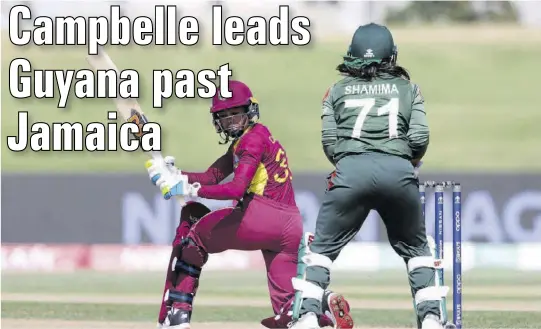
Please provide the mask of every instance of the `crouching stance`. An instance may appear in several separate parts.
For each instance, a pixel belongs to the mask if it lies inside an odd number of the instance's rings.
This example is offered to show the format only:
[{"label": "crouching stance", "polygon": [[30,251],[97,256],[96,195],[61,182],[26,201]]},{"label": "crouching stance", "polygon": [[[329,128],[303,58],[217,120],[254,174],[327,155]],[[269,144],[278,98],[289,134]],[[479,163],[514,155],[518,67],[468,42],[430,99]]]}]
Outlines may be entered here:
[{"label": "crouching stance", "polygon": [[[169,199],[177,196],[239,201],[235,206],[212,211],[200,203],[192,202],[183,207],[174,242],[158,321],[162,327],[188,328],[201,272],[210,254],[232,249],[249,251],[261,250],[266,265],[268,284],[272,308],[275,315],[261,322],[268,327],[287,327],[288,318],[295,293],[291,279],[296,275],[298,252],[303,235],[302,218],[295,202],[292,184],[292,174],[288,166],[286,153],[282,145],[274,139],[267,127],[257,122],[259,115],[258,104],[247,86],[239,81],[230,81],[232,97],[225,99],[215,95],[212,103],[211,112],[216,130],[223,139],[223,144],[232,142],[226,153],[213,163],[205,173],[182,172],[174,166],[174,159],[168,157],[164,160],[152,160],[146,163],[151,181],[159,186],[165,198]],[[233,172],[234,176],[232,181],[222,184],[218,184]],[[323,325],[333,325],[329,318]]]},{"label": "crouching stance", "polygon": [[385,224],[390,244],[407,265],[408,276],[417,316],[418,326],[424,329],[442,329],[446,313],[441,311],[442,299],[447,293],[448,288],[435,286],[435,260],[428,245],[414,165],[419,163],[428,148],[429,136],[423,97],[418,86],[411,82],[408,72],[396,64],[397,52],[391,33],[386,27],[374,23],[358,27],[354,35],[347,55],[337,69],[344,76],[328,90],[323,99],[322,124],[322,144],[326,155],[336,169],[330,176],[327,190],[317,218],[314,240],[310,248],[312,252],[304,257],[307,264],[305,280],[296,280],[294,287],[303,293],[299,319],[291,329],[313,329],[318,327],[317,316],[321,314],[322,296],[330,281],[330,266],[349,241],[357,234],[371,209],[377,210]]}]

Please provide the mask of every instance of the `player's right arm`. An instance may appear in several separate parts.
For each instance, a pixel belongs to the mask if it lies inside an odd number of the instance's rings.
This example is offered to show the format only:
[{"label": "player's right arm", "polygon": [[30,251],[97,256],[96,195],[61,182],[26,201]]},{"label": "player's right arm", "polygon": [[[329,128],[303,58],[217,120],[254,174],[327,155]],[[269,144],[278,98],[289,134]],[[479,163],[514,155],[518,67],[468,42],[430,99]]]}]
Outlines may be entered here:
[{"label": "player's right arm", "polygon": [[187,175],[189,183],[192,184],[198,182],[202,185],[215,185],[219,183],[232,173],[233,173],[233,152],[231,147],[227,152],[215,161],[205,172],[201,173],[188,172],[182,171],[182,174]]},{"label": "player's right arm", "polygon": [[334,153],[335,145],[337,141],[337,128],[336,121],[334,115],[334,110],[332,102],[332,86],[327,91],[323,99],[322,112],[322,117],[321,115],[322,122],[321,139],[323,150],[327,158],[331,163],[331,164],[335,165],[334,158]]},{"label": "player's right arm", "polygon": [[429,143],[429,131],[424,104],[424,99],[417,84],[412,84],[413,92],[413,96],[412,109],[407,136],[409,140],[409,146],[412,151],[412,161],[417,162],[423,157],[427,150]]}]

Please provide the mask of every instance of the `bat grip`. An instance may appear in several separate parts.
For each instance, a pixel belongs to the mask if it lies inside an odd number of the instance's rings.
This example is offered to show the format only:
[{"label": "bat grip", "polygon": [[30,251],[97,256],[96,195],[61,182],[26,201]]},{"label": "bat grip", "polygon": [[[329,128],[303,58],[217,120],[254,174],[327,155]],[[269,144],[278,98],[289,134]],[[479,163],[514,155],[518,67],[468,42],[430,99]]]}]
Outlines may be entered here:
[{"label": "bat grip", "polygon": [[178,196],[176,196],[177,202],[181,205],[179,206],[184,207],[186,204],[186,202],[183,196],[176,195]]},{"label": "bat grip", "polygon": [[163,161],[164,159],[162,155],[159,151],[152,151],[150,152],[153,159],[156,160]]}]

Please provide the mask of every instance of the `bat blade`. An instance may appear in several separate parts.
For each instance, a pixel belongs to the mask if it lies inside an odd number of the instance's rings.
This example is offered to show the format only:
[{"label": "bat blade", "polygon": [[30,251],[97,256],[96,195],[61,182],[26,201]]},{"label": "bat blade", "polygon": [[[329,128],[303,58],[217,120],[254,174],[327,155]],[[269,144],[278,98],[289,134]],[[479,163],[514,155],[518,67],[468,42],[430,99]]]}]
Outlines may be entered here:
[{"label": "bat blade", "polygon": [[[96,55],[88,55],[87,60],[92,67],[96,70],[101,70],[105,71],[110,70],[114,70],[118,78],[120,75],[120,71],[106,52],[101,47]],[[117,110],[123,118],[127,121],[132,117],[134,111],[144,116],[144,114],[139,104],[136,100],[129,99],[125,99],[119,96],[117,96],[114,100],[117,107]]]},{"label": "bat blade", "polygon": [[[136,123],[139,127],[139,133],[135,136],[139,138],[142,136],[142,130],[143,124],[147,123],[148,121],[138,102],[133,99],[126,99],[117,95],[117,97],[113,99],[116,106],[117,111],[126,122]],[[114,70],[118,78],[120,75],[120,71],[103,48],[100,48],[96,55],[87,55],[86,59],[91,66],[96,70]],[[149,151],[153,159],[163,159],[163,157],[159,151]]]},{"label": "bat blade", "polygon": [[[131,122],[137,124],[139,127],[139,133],[135,136],[139,138],[142,136],[142,125],[148,122],[148,121],[138,102],[133,99],[124,99],[118,95],[114,100],[117,111],[126,122]],[[96,55],[87,55],[86,59],[91,66],[96,70],[115,70],[117,77],[120,77],[120,71],[103,48],[100,48]],[[152,151],[148,152],[144,151],[150,154],[153,159],[163,161],[163,157],[160,151]],[[186,204],[184,197],[180,196],[176,198],[182,207]]]}]

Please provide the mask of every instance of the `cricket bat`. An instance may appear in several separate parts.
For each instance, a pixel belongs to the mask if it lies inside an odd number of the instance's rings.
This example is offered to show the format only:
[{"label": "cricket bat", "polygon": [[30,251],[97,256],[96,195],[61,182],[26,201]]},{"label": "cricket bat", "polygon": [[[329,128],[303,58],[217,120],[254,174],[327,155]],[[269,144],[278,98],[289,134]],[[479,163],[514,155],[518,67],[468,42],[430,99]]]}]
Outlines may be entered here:
[{"label": "cricket bat", "polygon": [[[139,127],[139,133],[135,134],[140,139],[143,133],[142,128],[143,124],[147,123],[148,121],[138,102],[133,99],[125,99],[119,96],[114,99],[117,111],[126,122],[136,123]],[[102,47],[100,48],[97,55],[87,55],[86,59],[91,66],[96,70],[115,70],[119,78],[120,74],[120,71]],[[161,161],[164,159],[160,151],[145,151],[144,152],[149,154],[153,159]],[[182,206],[184,206],[186,202],[182,196],[177,196],[177,199]]]}]

